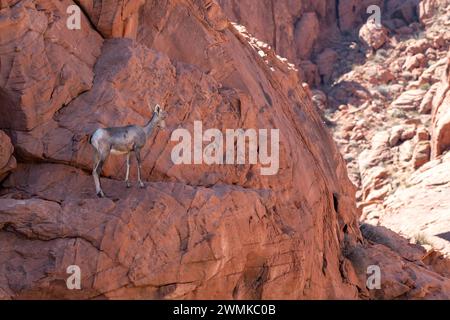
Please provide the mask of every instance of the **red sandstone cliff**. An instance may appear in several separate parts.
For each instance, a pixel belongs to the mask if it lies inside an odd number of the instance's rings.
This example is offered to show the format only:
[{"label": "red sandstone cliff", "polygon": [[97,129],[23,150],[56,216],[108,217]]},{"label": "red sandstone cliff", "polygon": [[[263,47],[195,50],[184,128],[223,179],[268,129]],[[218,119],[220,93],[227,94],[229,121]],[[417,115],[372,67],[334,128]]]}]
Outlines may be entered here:
[{"label": "red sandstone cliff", "polygon": [[[217,2],[196,0],[143,1],[77,1],[83,10],[82,30],[68,30],[65,26],[66,9],[72,0],[1,1],[0,8],[0,127],[9,137],[2,138],[0,178],[4,179],[0,191],[0,297],[5,299],[30,298],[232,298],[236,299],[369,298],[447,298],[450,294],[450,281],[440,269],[425,260],[426,254],[421,247],[412,245],[385,230],[367,227],[360,232],[354,195],[355,189],[348,178],[344,161],[292,65],[279,57],[264,43],[250,36],[243,27],[230,23]],[[195,119],[212,128],[280,128],[280,169],[275,176],[261,176],[259,165],[174,165],[170,158],[171,149],[170,132],[180,126],[191,130]],[[103,183],[108,199],[96,199],[91,175],[92,151],[87,139],[95,128],[145,122],[150,115],[146,102],[162,104],[168,113],[167,129],[156,131],[143,151],[143,168],[147,189],[125,189],[123,157],[111,157],[105,166]],[[82,269],[82,291],[69,291],[65,284],[67,266],[76,264]],[[383,289],[372,291],[365,287],[368,265],[379,265],[383,271]],[[325,17],[328,9],[324,1],[317,1],[317,8]],[[297,36],[296,42],[316,43],[307,37]]]}]

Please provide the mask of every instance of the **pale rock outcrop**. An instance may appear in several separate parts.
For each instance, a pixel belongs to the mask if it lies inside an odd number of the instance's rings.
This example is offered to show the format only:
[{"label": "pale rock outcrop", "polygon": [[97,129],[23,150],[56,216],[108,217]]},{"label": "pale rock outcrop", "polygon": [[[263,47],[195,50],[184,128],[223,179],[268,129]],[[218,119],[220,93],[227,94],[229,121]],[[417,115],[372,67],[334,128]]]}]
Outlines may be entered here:
[{"label": "pale rock outcrop", "polygon": [[445,73],[442,78],[442,80],[437,88],[432,104],[432,125],[431,134],[432,138],[431,141],[431,152],[432,158],[435,158],[450,148],[450,91],[449,93],[450,85],[450,53],[447,58],[447,65]]},{"label": "pale rock outcrop", "polygon": [[[448,217],[448,183],[447,179],[449,142],[448,92],[450,83],[448,77],[449,61],[446,57],[450,45],[448,31],[450,12],[449,1],[422,1],[421,6],[427,6],[427,13],[422,18],[423,25],[417,23],[417,1],[385,1],[383,25],[389,28],[389,43],[375,52],[364,52],[351,42],[353,37],[348,32],[345,38],[348,42],[332,46],[338,53],[343,65],[333,80],[331,88],[324,86],[331,106],[327,115],[331,121],[330,127],[346,161],[351,179],[358,187],[356,197],[362,213],[362,221],[373,224],[376,232],[383,227],[392,229],[411,243],[415,243],[425,248],[408,258],[429,265],[441,275],[447,278],[449,270],[448,249],[450,243]],[[383,296],[407,298],[403,293],[413,283],[404,277],[400,284],[392,284],[391,291],[384,291]],[[391,241],[395,242],[393,233],[381,231],[382,238],[379,242],[395,251],[406,252],[410,249],[392,249]],[[363,225],[362,234],[369,241],[374,238]],[[416,289],[417,298],[423,298],[427,290]],[[369,92],[369,96],[355,94],[361,91]],[[345,63],[347,57],[352,57],[352,63]]]},{"label": "pale rock outcrop", "polygon": [[441,84],[437,83],[430,88],[424,96],[420,104],[418,111],[422,114],[427,114],[431,113],[433,99],[436,93],[438,88]]},{"label": "pale rock outcrop", "polygon": [[414,149],[413,158],[413,165],[414,169],[416,169],[420,167],[426,163],[430,160],[431,150],[431,146],[429,141],[422,141],[417,143]]},{"label": "pale rock outcrop", "polygon": [[416,129],[415,125],[396,125],[391,129],[391,133],[389,139],[389,145],[392,147],[396,146],[399,142],[401,142],[412,139],[416,134]]},{"label": "pale rock outcrop", "polygon": [[[60,53],[68,60],[56,58],[56,69],[66,63],[78,72],[70,82],[63,82],[61,98],[55,88],[44,113],[38,104],[15,103],[6,89],[12,82],[2,82],[0,86],[3,112],[28,116],[10,120],[7,127],[20,165],[2,182],[0,193],[0,295],[2,299],[39,298],[246,299],[317,299],[448,298],[450,294],[449,279],[441,276],[442,268],[434,269],[434,259],[423,260],[418,248],[408,246],[384,230],[359,229],[359,212],[355,207],[355,187],[348,179],[345,164],[311,99],[315,92],[302,84],[295,67],[298,63],[294,31],[304,17],[316,15],[320,31],[307,46],[313,55],[321,39],[333,34],[324,32],[326,23],[334,24],[346,13],[341,11],[336,18],[335,3],[327,1],[296,2],[260,1],[257,5],[274,23],[263,21],[271,32],[266,43],[254,37],[230,15],[231,24],[215,1],[181,0],[135,2],[109,1],[84,2],[84,10],[94,26],[84,24],[74,43],[62,24],[65,19],[45,21],[54,15],[63,15],[61,8],[70,3],[47,0],[40,7],[33,2],[18,1],[37,22],[42,21],[42,30],[53,30],[51,39],[61,45],[32,48],[31,52]],[[231,128],[280,129],[279,170],[272,176],[261,176],[262,164],[173,165],[171,151],[176,142],[170,140],[171,131],[183,127],[192,133],[193,121],[202,121],[204,128]],[[105,165],[103,184],[108,199],[96,199],[92,178],[92,150],[88,142],[90,133],[98,127],[145,123],[155,102],[161,104],[168,113],[166,130],[156,130],[143,152],[143,169],[147,189],[126,189],[123,180],[125,158],[112,156]],[[360,159],[361,168],[366,170],[367,205],[380,205],[389,181],[383,186],[383,160],[391,161],[388,131],[373,139],[370,156]],[[68,290],[65,284],[67,265],[80,265],[83,275],[81,292]],[[379,265],[383,273],[382,290],[376,291],[366,289],[367,269],[371,265]],[[26,80],[24,87],[43,85],[54,88],[43,80],[41,71],[51,77],[58,72],[43,67]],[[15,17],[9,6],[1,10],[4,34],[15,34],[9,24]],[[363,144],[369,122],[356,121],[353,132]],[[19,52],[7,49],[8,59],[17,61],[17,68],[29,65]],[[355,98],[370,100],[370,92],[350,86]],[[71,61],[71,53],[81,49],[87,53],[84,62]],[[258,17],[243,7],[255,5],[255,1],[243,1],[239,12]],[[293,65],[278,55],[283,48],[292,55]],[[365,102],[368,112],[374,113],[378,105]],[[30,93],[19,91],[21,100]],[[26,20],[24,31],[34,21]],[[45,116],[32,117],[36,110]],[[389,238],[376,237],[374,232]]]},{"label": "pale rock outcrop", "polygon": [[449,167],[450,162],[448,154],[445,156],[431,161],[422,165],[407,181],[407,187],[399,190],[388,198],[385,202],[385,213],[381,216],[380,223],[385,226],[410,238],[414,238],[415,241],[430,245],[444,253],[448,257],[450,253],[450,236],[448,232],[450,224],[448,213],[450,208],[450,202],[448,198],[449,186],[450,186]]},{"label": "pale rock outcrop", "polygon": [[423,68],[426,64],[426,58],[424,54],[420,53],[417,54],[412,56],[407,57],[407,58],[403,66],[403,69],[407,71],[412,71],[417,68]]},{"label": "pale rock outcrop", "polygon": [[395,77],[391,70],[381,65],[374,65],[367,69],[364,75],[366,80],[370,83],[374,85],[380,85],[387,84],[395,79]]},{"label": "pale rock outcrop", "polygon": [[414,89],[406,91],[405,91],[396,99],[392,102],[391,107],[396,108],[398,108],[406,110],[417,110],[419,107],[427,91],[423,89]]},{"label": "pale rock outcrop", "polygon": [[[103,42],[92,28],[86,27],[83,32],[95,34],[95,39],[85,51],[98,53],[94,68],[87,73],[95,76],[93,82],[63,107],[61,101],[51,100],[48,117],[38,118],[26,131],[11,129],[11,136],[22,164],[4,181],[0,194],[0,236],[2,245],[0,286],[4,298],[249,298],[358,298],[357,286],[348,282],[341,272],[341,265],[350,263],[344,254],[346,246],[362,241],[358,226],[358,216],[354,203],[354,186],[348,181],[344,162],[301,83],[293,66],[275,54],[268,46],[249,35],[242,26],[223,24],[219,12],[208,16],[204,1],[177,1],[145,3],[141,8],[157,28],[147,27],[148,21],[139,22],[137,39],[110,39]],[[169,139],[175,128],[185,128],[191,132],[196,120],[203,122],[204,128],[263,128],[280,130],[279,168],[274,176],[261,175],[262,164],[228,165],[173,165],[171,151],[176,142]],[[124,161],[123,157],[110,157],[105,165],[103,186],[108,199],[96,200],[92,178],[92,150],[88,142],[90,134],[98,127],[145,123],[155,102],[161,104],[168,113],[166,130],[157,130],[143,151],[143,175],[148,184],[147,189],[126,189],[122,181]],[[66,267],[75,264],[79,265],[84,273],[82,293],[65,288]],[[58,42],[65,38],[64,28],[54,35]],[[69,51],[75,50],[75,43],[68,42],[65,47]]]},{"label": "pale rock outcrop", "polygon": [[397,125],[391,129],[391,131],[389,139],[389,145],[392,147],[398,144],[401,138],[404,128],[402,125]]},{"label": "pale rock outcrop", "polygon": [[392,189],[387,179],[388,173],[385,168],[381,165],[383,161],[389,159],[391,156],[391,152],[389,147],[391,135],[389,132],[383,131],[373,136],[371,143],[371,148],[365,150],[359,155],[358,160],[359,169],[361,176],[362,199],[367,205],[374,201],[382,200]]}]

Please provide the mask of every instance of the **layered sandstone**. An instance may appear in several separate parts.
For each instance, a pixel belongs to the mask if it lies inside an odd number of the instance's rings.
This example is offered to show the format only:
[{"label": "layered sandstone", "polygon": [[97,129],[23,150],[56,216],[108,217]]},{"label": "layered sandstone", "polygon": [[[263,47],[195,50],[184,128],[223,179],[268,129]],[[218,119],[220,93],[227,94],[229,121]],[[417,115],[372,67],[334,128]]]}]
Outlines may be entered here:
[{"label": "layered sandstone", "polygon": [[[346,260],[343,253],[344,237],[353,242],[360,238],[353,201],[353,187],[347,179],[344,164],[335,146],[298,81],[295,70],[265,46],[246,34],[243,28],[229,24],[214,7],[200,1],[173,1],[166,5],[147,3],[141,8],[158,28],[150,28],[141,16],[136,42],[131,39],[101,39],[116,36],[114,32],[98,34],[91,26],[84,25],[78,36],[86,41],[85,51],[89,60],[67,62],[68,67],[83,71],[66,81],[77,81],[78,77],[88,76],[83,87],[29,77],[23,79],[26,89],[37,94],[39,85],[60,87],[61,96],[54,94],[46,98],[46,113],[39,117],[28,116],[28,105],[16,103],[12,104],[27,116],[10,119],[7,124],[21,164],[3,184],[1,206],[1,234],[3,246],[1,287],[3,298],[59,297],[72,298],[90,298],[101,296],[112,298],[314,298],[358,297],[357,288],[342,276],[339,268]],[[174,142],[169,141],[171,131],[179,126],[192,130],[194,120],[201,120],[205,127],[230,128],[280,128],[280,166],[277,176],[260,176],[260,165],[191,165],[175,166],[169,158]],[[150,182],[146,190],[133,189],[127,193],[122,182],[124,158],[112,157],[105,166],[104,175],[112,179],[103,181],[110,199],[96,200],[90,175],[92,151],[87,138],[96,127],[144,123],[150,115],[149,105],[162,104],[168,113],[167,128],[154,134],[143,151],[144,178]],[[2,14],[13,17],[15,10],[29,16],[42,14],[41,25],[56,26],[44,18],[58,11],[47,2],[37,11],[38,1],[31,4],[22,2],[2,10]],[[81,265],[84,290],[78,292],[65,289],[66,267],[73,264]],[[102,11],[86,11],[97,30],[115,30],[114,19],[102,18]],[[64,51],[75,52],[75,46],[62,26],[54,41],[65,41]],[[42,41],[42,55],[55,52],[50,42]],[[39,74],[39,65],[27,64],[31,71]],[[109,27],[96,25],[98,21],[109,21]],[[65,93],[66,84],[75,96]],[[20,51],[12,51],[10,56],[21,55]],[[26,164],[37,161],[44,163],[39,165]],[[66,60],[72,54],[61,54]]]},{"label": "layered sandstone", "polygon": [[11,6],[7,5],[1,9],[0,38],[1,67],[0,82],[0,111],[2,115],[0,119],[0,127],[10,129],[24,131],[32,129],[47,120],[51,119],[55,112],[81,93],[90,89],[94,76],[92,69],[100,50],[102,39],[89,25],[88,20],[83,16],[80,30],[69,30],[66,26],[66,19],[62,19],[66,14],[66,8],[74,2],[68,1],[19,1]]},{"label": "layered sandstone", "polygon": [[[19,164],[3,183],[0,192],[0,240],[3,245],[0,260],[0,297],[5,299],[24,298],[188,298],[255,299],[350,298],[449,298],[450,281],[423,250],[376,229],[360,231],[354,195],[355,189],[348,178],[344,161],[311,100],[311,93],[301,82],[294,66],[276,54],[269,45],[251,36],[243,26],[229,22],[217,2],[194,0],[130,2],[116,1],[106,10],[111,1],[78,1],[83,8],[82,30],[68,30],[64,25],[65,8],[72,1],[26,0],[1,6],[2,33],[9,36],[0,39],[2,56],[0,109],[8,117],[0,125],[11,138]],[[272,176],[261,176],[261,164],[227,165],[174,165],[171,158],[170,133],[177,128],[192,130],[194,121],[202,121],[205,128],[258,128],[280,130],[279,170]],[[168,112],[167,129],[154,132],[143,151],[143,176],[147,182],[146,189],[126,189],[123,181],[125,159],[112,156],[105,165],[103,183],[107,199],[96,199],[91,174],[92,149],[88,142],[90,134],[98,127],[145,123],[152,113],[149,107],[158,103]],[[322,1],[315,4],[296,40],[308,42],[307,55],[319,39],[307,29],[323,25],[328,6]],[[366,289],[367,268],[378,264],[383,272],[382,288],[376,291]],[[78,265],[82,272],[82,290],[68,290],[65,282],[69,265]],[[322,59],[330,61],[334,55],[330,52]]]},{"label": "layered sandstone", "polygon": [[10,171],[16,167],[16,160],[13,154],[14,148],[8,135],[6,135],[4,131],[0,131],[0,181],[2,181]]},{"label": "layered sandstone", "polygon": [[[319,71],[324,63],[318,58],[332,46],[344,43],[344,38],[348,35],[357,34],[360,27],[376,12],[369,7],[379,6],[383,23],[394,28],[402,28],[415,21],[419,13],[424,19],[435,11],[437,4],[429,3],[418,10],[418,0],[391,0],[387,1],[373,0],[336,0],[332,1],[322,0],[283,1],[271,0],[258,1],[246,0],[240,1],[218,0],[220,4],[231,21],[245,25],[252,34],[269,44],[279,55],[287,58],[298,67],[301,78],[311,85],[316,85],[321,82],[327,84],[326,78],[330,76],[325,74],[325,79],[320,79]],[[366,36],[383,40],[375,41],[377,48],[387,42],[386,31],[383,27],[381,31],[375,30],[376,35],[369,34]]]}]

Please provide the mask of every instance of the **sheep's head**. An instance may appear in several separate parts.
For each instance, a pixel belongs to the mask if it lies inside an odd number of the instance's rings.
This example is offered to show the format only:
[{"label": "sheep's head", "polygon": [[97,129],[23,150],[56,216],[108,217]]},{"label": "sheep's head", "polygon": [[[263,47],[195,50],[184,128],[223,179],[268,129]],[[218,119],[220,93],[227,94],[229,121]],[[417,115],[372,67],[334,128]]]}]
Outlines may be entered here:
[{"label": "sheep's head", "polygon": [[158,118],[158,126],[162,128],[165,128],[165,119],[167,116],[167,112],[158,104],[157,104],[154,109],[154,112]]}]

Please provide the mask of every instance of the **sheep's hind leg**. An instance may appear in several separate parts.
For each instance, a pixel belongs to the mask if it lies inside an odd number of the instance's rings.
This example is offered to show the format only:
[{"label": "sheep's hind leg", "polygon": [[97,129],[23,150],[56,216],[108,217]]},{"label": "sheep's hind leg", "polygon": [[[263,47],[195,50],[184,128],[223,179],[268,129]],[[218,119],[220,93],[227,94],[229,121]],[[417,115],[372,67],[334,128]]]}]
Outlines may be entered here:
[{"label": "sheep's hind leg", "polygon": [[99,151],[95,151],[94,158],[94,167],[92,173],[94,180],[96,191],[97,196],[100,197],[105,197],[105,195],[102,190],[99,178],[99,173],[101,173],[101,168],[103,164],[99,153],[97,152]]},{"label": "sheep's hind leg", "polygon": [[129,188],[131,187],[131,185],[129,181],[130,165],[130,153],[127,154],[126,163],[126,178],[125,176],[126,187]]},{"label": "sheep's hind leg", "polygon": [[140,149],[135,149],[135,154],[137,162],[137,166],[138,180],[140,188],[145,188],[145,184],[142,182],[141,177],[141,164]]}]

